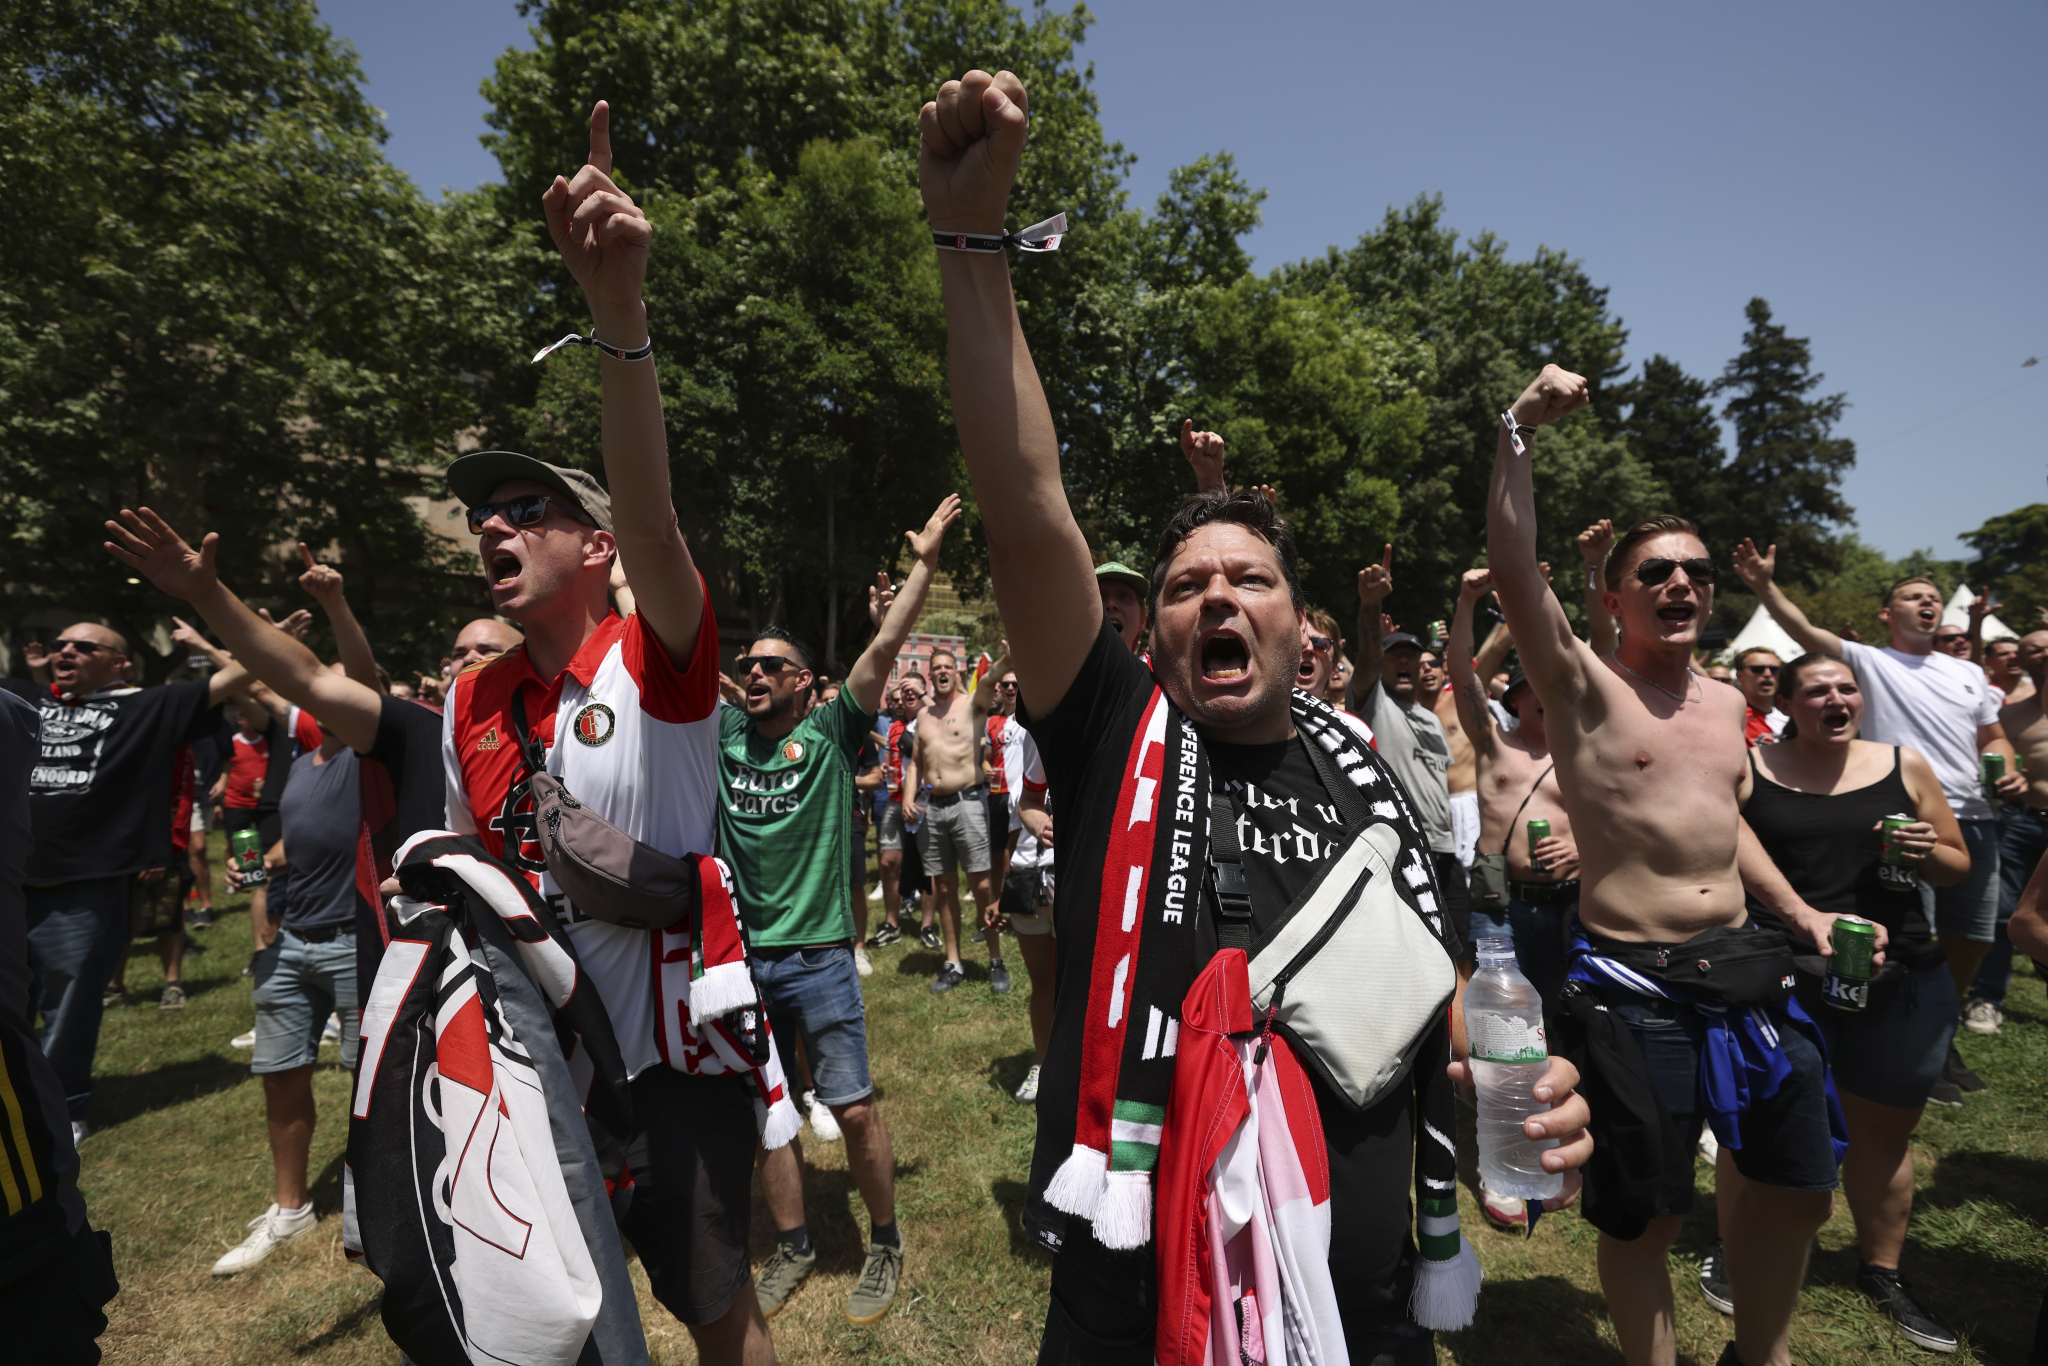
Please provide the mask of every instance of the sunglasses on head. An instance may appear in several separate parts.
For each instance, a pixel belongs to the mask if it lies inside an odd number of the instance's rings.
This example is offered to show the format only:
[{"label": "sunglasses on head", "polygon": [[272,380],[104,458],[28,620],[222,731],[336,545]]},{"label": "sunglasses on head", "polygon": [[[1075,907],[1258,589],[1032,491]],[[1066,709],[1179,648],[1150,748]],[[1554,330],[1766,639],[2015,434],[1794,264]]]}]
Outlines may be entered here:
[{"label": "sunglasses on head", "polygon": [[55,641],[47,652],[53,655],[61,652],[68,647],[81,656],[89,657],[104,649],[114,653],[122,653],[117,648],[100,642],[78,639],[60,639]]},{"label": "sunglasses on head", "polygon": [[744,675],[752,671],[754,667],[759,666],[765,674],[772,677],[778,675],[786,668],[794,668],[798,667],[795,661],[782,656],[770,655],[766,656],[742,656],[736,662],[737,670]]},{"label": "sunglasses on head", "polygon": [[1682,567],[1691,582],[1711,585],[1716,581],[1718,572],[1713,560],[1704,557],[1679,560],[1664,558],[1647,558],[1640,561],[1635,568],[1636,577],[1646,585],[1658,585],[1669,579],[1675,569]]},{"label": "sunglasses on head", "polygon": [[1319,635],[1311,635],[1308,639],[1312,648],[1318,652],[1327,653],[1333,652],[1335,647],[1335,641],[1330,637]]},{"label": "sunglasses on head", "polygon": [[552,504],[574,520],[587,525],[595,525],[583,510],[549,494],[529,494],[492,502],[486,502],[467,509],[467,523],[471,534],[481,535],[487,522],[499,514],[514,527],[525,528],[540,524],[544,519],[547,507]]}]

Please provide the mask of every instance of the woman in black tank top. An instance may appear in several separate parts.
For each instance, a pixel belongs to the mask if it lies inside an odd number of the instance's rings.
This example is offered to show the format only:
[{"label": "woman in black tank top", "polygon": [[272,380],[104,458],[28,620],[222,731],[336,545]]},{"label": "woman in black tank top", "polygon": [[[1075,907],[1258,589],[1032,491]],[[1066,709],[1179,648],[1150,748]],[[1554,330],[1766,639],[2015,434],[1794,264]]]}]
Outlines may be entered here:
[{"label": "woman in black tank top", "polygon": [[[1851,669],[1839,659],[1811,653],[1786,666],[1779,689],[1780,707],[1792,717],[1779,742],[1756,747],[1740,790],[1744,818],[1766,852],[1807,905],[1829,916],[1854,915],[1883,926],[1887,936],[1882,973],[1865,1012],[1847,1014],[1824,1003],[1815,978],[1802,971],[1799,1000],[1823,1031],[1851,1139],[1841,1179],[1856,1224],[1863,1265],[1858,1287],[1887,1303],[1905,1335],[1926,1347],[1956,1341],[1946,1325],[1912,1300],[1896,1275],[1910,1213],[1914,1177],[1909,1143],[1953,1037],[1958,1006],[1953,985],[1923,911],[1916,879],[1949,886],[1967,876],[1970,858],[1933,770],[1916,751],[1856,739],[1864,702]],[[1892,814],[1915,819],[1893,837],[1913,863],[1884,864],[1879,821]]]}]

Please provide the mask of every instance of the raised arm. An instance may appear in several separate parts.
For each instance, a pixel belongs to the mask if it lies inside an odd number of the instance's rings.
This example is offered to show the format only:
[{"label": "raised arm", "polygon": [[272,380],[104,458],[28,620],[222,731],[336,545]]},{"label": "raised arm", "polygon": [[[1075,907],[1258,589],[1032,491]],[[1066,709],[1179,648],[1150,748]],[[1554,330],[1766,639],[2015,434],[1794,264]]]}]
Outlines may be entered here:
[{"label": "raised arm", "polygon": [[1470,654],[1471,624],[1475,604],[1492,588],[1490,570],[1472,569],[1462,575],[1459,595],[1445,648],[1445,657],[1460,725],[1477,753],[1491,754],[1497,739],[1495,722],[1487,698],[1485,676],[1475,672]]},{"label": "raised arm", "polygon": [[979,679],[971,699],[973,711],[978,717],[986,717],[994,708],[996,701],[996,692],[1001,676],[1013,667],[1007,639],[1003,638],[999,645],[999,655]]},{"label": "raised arm", "polygon": [[1194,474],[1198,492],[1228,489],[1224,473],[1225,441],[1219,433],[1195,430],[1193,420],[1185,418],[1179,439],[1180,447]]},{"label": "raised arm", "polygon": [[1380,693],[1384,630],[1382,610],[1385,599],[1392,591],[1391,569],[1393,545],[1386,543],[1381,563],[1360,569],[1358,577],[1359,608],[1356,628],[1358,636],[1354,667],[1346,682],[1346,708],[1372,725]]},{"label": "raised arm", "polygon": [[[1046,715],[1061,701],[1099,633],[1102,613],[1089,550],[1065,497],[1055,428],[1016,312],[1006,252],[937,251],[947,320],[950,391],[956,423],[986,535],[995,594],[1015,655],[1022,694],[1034,715]],[[932,229],[953,234],[1001,234],[1028,128],[1027,93],[1015,74],[974,71],[944,85],[920,113],[919,180]]]},{"label": "raised arm", "polygon": [[214,665],[216,671],[209,679],[209,705],[216,706],[240,693],[248,684],[253,675],[229,654],[208,642],[203,635],[174,615],[175,628],[171,638],[174,644],[204,656]]},{"label": "raised arm", "polygon": [[1984,659],[1983,623],[1985,616],[2002,607],[2002,603],[1992,603],[1988,593],[1974,595],[1967,609],[1968,623],[1966,634],[1970,660],[1982,666]]},{"label": "raised arm", "polygon": [[[218,581],[214,564],[219,535],[209,532],[195,551],[160,517],[146,506],[138,512],[122,509],[122,521],[105,523],[113,539],[105,548],[165,592],[189,601],[247,671],[291,702],[307,709],[353,749],[364,753],[374,747],[383,697],[372,688],[327,670],[301,641],[261,618]],[[216,674],[215,702],[244,686],[240,681],[222,691]]]},{"label": "raised arm", "polygon": [[1813,624],[1803,611],[1792,602],[1774,582],[1776,549],[1775,544],[1765,553],[1758,552],[1752,539],[1746,537],[1733,553],[1733,566],[1739,578],[1760,600],[1772,617],[1803,650],[1844,657],[1842,638]]},{"label": "raised arm", "polygon": [[380,682],[373,651],[367,637],[346,601],[342,576],[338,569],[317,562],[304,542],[298,546],[307,567],[299,579],[300,585],[321,604],[335,632],[338,655],[347,676],[379,693],[387,691]]},{"label": "raised arm", "polygon": [[[603,458],[613,513],[613,532],[620,561],[630,575],[635,608],[680,670],[693,655],[705,607],[703,585],[679,526],[671,491],[662,404],[653,360],[625,361],[601,350]],[[608,102],[598,101],[590,118],[589,160],[570,181],[558,176],[542,198],[547,227],[564,261],[586,296],[596,337],[610,347],[633,350],[649,342],[642,288],[653,230],[643,211],[613,183]]]},{"label": "raised arm", "polygon": [[1514,648],[1514,636],[1503,620],[1495,624],[1484,643],[1480,646],[1474,664],[1474,670],[1484,689],[1501,669],[1509,652]]},{"label": "raised arm", "polygon": [[[916,559],[901,590],[883,608],[875,637],[854,664],[844,685],[866,714],[876,715],[891,667],[922,609],[946,530],[961,517],[962,504],[958,494],[947,494],[921,531],[904,533]],[[878,575],[878,586],[871,590],[871,606],[882,606],[882,596],[889,593],[887,575]]]},{"label": "raised arm", "polygon": [[1616,539],[1611,519],[1602,519],[1581,532],[1576,541],[1587,567],[1584,585],[1584,602],[1588,632],[1588,644],[1596,655],[1603,656],[1613,653],[1618,648],[1619,638],[1615,620],[1605,607],[1602,571]]},{"label": "raised arm", "polygon": [[[1579,698],[1588,686],[1588,670],[1596,663],[1589,649],[1578,641],[1539,564],[1531,460],[1527,444],[1533,433],[1518,436],[1504,421],[1500,426],[1488,500],[1488,556],[1494,586],[1508,624],[1514,634],[1523,669],[1548,705]],[[1549,364],[1508,410],[1518,427],[1542,427],[1585,405],[1589,398],[1586,380]]]}]

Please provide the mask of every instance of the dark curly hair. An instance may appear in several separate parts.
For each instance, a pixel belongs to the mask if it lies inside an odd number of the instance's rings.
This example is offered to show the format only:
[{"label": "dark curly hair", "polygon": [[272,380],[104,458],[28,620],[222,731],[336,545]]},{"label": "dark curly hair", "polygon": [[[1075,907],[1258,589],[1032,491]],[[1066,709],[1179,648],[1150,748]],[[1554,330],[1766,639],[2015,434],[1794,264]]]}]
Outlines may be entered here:
[{"label": "dark curly hair", "polygon": [[1229,522],[1246,528],[1274,547],[1294,607],[1299,611],[1306,604],[1298,573],[1298,558],[1290,527],[1264,495],[1255,491],[1228,492],[1221,489],[1208,489],[1185,500],[1163,528],[1155,547],[1155,561],[1150,576],[1150,609],[1156,619],[1167,569],[1176,551],[1202,526]]}]

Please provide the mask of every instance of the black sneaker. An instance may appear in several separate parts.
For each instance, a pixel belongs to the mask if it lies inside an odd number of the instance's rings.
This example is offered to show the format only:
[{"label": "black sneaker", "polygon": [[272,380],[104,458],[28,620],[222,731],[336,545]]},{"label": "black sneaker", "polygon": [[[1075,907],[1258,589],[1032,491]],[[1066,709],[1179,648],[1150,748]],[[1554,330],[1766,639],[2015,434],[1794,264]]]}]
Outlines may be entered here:
[{"label": "black sneaker", "polygon": [[188,914],[187,921],[189,927],[196,929],[204,929],[212,927],[215,923],[215,910],[210,907],[200,907],[192,909]]},{"label": "black sneaker", "polygon": [[990,973],[990,988],[993,994],[1008,994],[1012,988],[1011,981],[1005,965],[1001,962],[991,964]]},{"label": "black sneaker", "polygon": [[951,991],[964,980],[964,968],[960,963],[947,962],[929,988],[933,994],[942,994]]},{"label": "black sneaker", "polygon": [[1727,1278],[1723,1242],[1717,1238],[1700,1260],[1698,1282],[1702,1294],[1709,1304],[1722,1314],[1732,1316],[1735,1312],[1731,1288]]},{"label": "black sneaker", "polygon": [[1734,1342],[1730,1341],[1724,1348],[1723,1352],[1717,1360],[1716,1366],[1743,1366]]},{"label": "black sneaker", "polygon": [[925,926],[918,931],[918,939],[924,948],[934,951],[943,951],[943,940],[934,926]]},{"label": "black sneaker", "polygon": [[901,930],[898,926],[884,922],[866,941],[866,947],[871,950],[878,950],[898,943],[903,937]]},{"label": "black sneaker", "polygon": [[1959,1336],[1941,1320],[1914,1299],[1906,1283],[1896,1270],[1862,1264],[1857,1279],[1857,1289],[1889,1311],[1901,1333],[1918,1346],[1931,1351],[1955,1352],[1959,1345]]},{"label": "black sneaker", "polygon": [[1930,1089],[1927,1099],[1928,1104],[1960,1109],[1964,1103],[1961,1090],[1956,1083],[1945,1079],[1937,1079]]},{"label": "black sneaker", "polygon": [[1941,1080],[1953,1083],[1964,1092],[1985,1092],[1989,1090],[1988,1084],[1964,1062],[1955,1046],[1951,1043],[1941,1074]]}]

